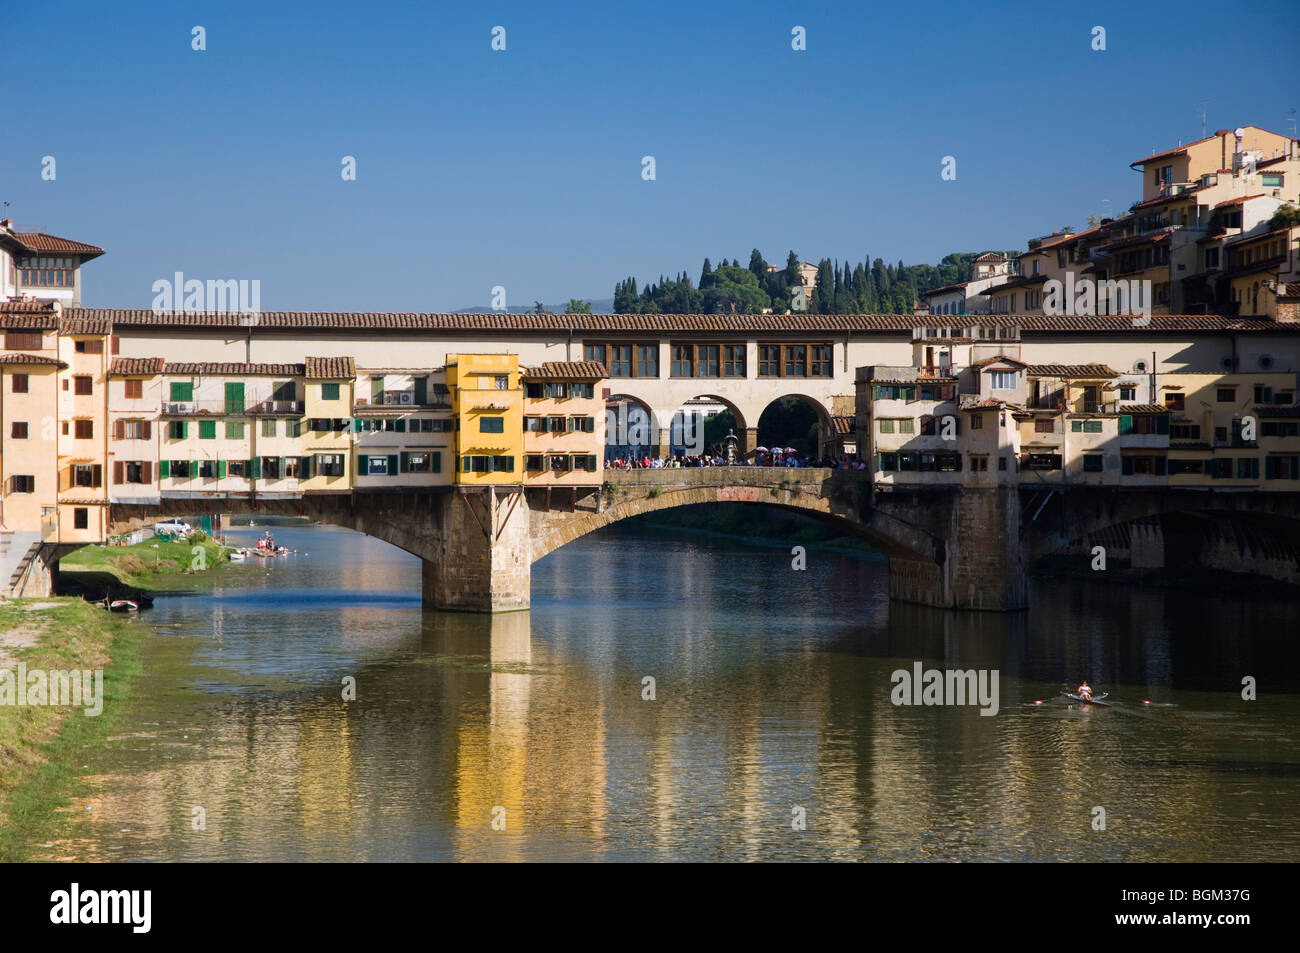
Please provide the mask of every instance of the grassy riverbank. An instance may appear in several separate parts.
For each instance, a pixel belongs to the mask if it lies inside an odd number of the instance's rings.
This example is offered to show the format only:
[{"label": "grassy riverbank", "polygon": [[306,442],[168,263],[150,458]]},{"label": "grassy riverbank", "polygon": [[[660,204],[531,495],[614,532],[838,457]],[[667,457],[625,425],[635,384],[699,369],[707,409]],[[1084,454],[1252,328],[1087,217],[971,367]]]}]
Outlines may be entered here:
[{"label": "grassy riverbank", "polygon": [[210,571],[229,560],[226,551],[209,537],[198,535],[188,540],[168,541],[156,537],[131,546],[87,546],[73,552],[60,561],[60,570],[69,582],[80,583],[87,591],[116,582],[120,585],[111,588],[127,587],[145,590],[184,588],[184,577]]},{"label": "grassy riverbank", "polygon": [[0,603],[0,668],[14,672],[22,661],[29,670],[103,670],[103,713],[93,717],[72,706],[0,704],[0,862],[31,859],[31,845],[47,841],[62,823],[58,808],[67,804],[76,786],[82,749],[101,742],[110,728],[122,700],[129,695],[128,681],[137,672],[135,626],[78,598],[51,598]]}]

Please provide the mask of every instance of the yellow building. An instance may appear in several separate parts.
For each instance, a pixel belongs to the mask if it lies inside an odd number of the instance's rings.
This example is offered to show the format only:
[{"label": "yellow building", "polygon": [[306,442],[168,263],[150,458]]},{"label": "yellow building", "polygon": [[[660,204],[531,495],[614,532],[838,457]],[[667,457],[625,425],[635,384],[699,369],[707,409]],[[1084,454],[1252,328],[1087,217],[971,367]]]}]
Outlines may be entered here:
[{"label": "yellow building", "polygon": [[64,366],[58,368],[59,386],[58,393],[57,430],[59,496],[57,517],[59,542],[97,542],[106,537],[108,500],[107,465],[108,457],[107,384],[110,356],[109,325],[107,319],[94,317],[65,318],[61,319],[58,339],[59,359]]},{"label": "yellow building", "polygon": [[298,490],[319,492],[348,492],[352,487],[352,474],[349,462],[352,446],[352,417],[356,372],[354,359],[350,357],[323,358],[309,357],[305,359],[304,376],[305,391],[304,406],[305,421],[301,441],[304,464]]},{"label": "yellow building", "polygon": [[449,354],[446,363],[446,384],[449,391],[455,420],[456,482],[463,485],[518,484],[523,482],[522,462],[523,450],[523,388],[517,354]]},{"label": "yellow building", "polygon": [[524,479],[529,486],[560,486],[599,485],[603,480],[605,440],[605,402],[601,390],[607,373],[600,362],[583,361],[579,362],[549,362],[525,370],[522,375],[525,387],[523,433]]}]

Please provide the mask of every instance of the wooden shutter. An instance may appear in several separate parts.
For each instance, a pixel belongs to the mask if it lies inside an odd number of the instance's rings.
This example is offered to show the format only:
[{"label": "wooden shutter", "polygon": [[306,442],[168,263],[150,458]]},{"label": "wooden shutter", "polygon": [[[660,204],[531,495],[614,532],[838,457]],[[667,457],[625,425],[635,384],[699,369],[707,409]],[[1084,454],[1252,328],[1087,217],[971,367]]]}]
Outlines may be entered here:
[{"label": "wooden shutter", "polygon": [[1156,428],[1155,432],[1158,434],[1169,434],[1169,415],[1157,415],[1156,422]]},{"label": "wooden shutter", "polygon": [[152,475],[152,461],[146,461],[141,464],[141,482],[145,484],[150,484],[153,482]]},{"label": "wooden shutter", "polygon": [[227,475],[227,462],[223,460],[217,460],[217,475],[218,479],[224,479]]},{"label": "wooden shutter", "polygon": [[170,461],[164,460],[159,462],[159,479],[170,478]]},{"label": "wooden shutter", "polygon": [[1126,456],[1121,458],[1121,471],[1122,475],[1132,475],[1133,471],[1133,458]]},{"label": "wooden shutter", "polygon": [[594,473],[597,469],[597,456],[593,454],[587,456],[588,464],[588,470]]},{"label": "wooden shutter", "polygon": [[113,464],[113,484],[118,485],[124,483],[124,463],[121,461],[115,461]]},{"label": "wooden shutter", "polygon": [[119,354],[120,346],[120,335],[113,335],[110,337],[111,347],[111,354],[115,356]]},{"label": "wooden shutter", "polygon": [[358,476],[365,476],[369,474],[368,465],[369,456],[364,454],[358,454]]},{"label": "wooden shutter", "polygon": [[1133,419],[1132,415],[1125,414],[1120,416],[1119,423],[1119,434],[1123,435],[1131,433],[1133,428]]},{"label": "wooden shutter", "polygon": [[141,421],[141,439],[151,439],[151,422],[147,420]]},{"label": "wooden shutter", "polygon": [[409,472],[409,452],[403,451],[400,455],[400,472],[404,473]]},{"label": "wooden shutter", "polygon": [[[124,420],[119,419],[114,421],[113,432],[113,439],[118,440],[124,439]],[[120,480],[116,482],[121,482]]]},{"label": "wooden shutter", "polygon": [[92,467],[92,487],[99,487],[103,485],[103,467],[99,464],[94,464]]},{"label": "wooden shutter", "polygon": [[399,457],[395,454],[391,454],[387,456],[388,464],[388,473],[392,475],[399,473]]},{"label": "wooden shutter", "polygon": [[441,473],[441,453],[436,451],[431,453],[432,472],[437,473]]},{"label": "wooden shutter", "polygon": [[396,420],[396,432],[406,432],[406,421],[403,417]]},{"label": "wooden shutter", "polygon": [[1157,456],[1155,459],[1155,465],[1154,470],[1156,475],[1161,476],[1167,475],[1167,458],[1162,456]]}]

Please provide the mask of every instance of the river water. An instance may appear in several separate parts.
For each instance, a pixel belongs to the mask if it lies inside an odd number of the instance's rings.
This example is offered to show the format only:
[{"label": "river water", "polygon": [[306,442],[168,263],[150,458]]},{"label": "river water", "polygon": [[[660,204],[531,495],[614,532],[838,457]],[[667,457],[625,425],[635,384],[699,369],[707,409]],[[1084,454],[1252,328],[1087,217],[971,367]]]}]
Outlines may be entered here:
[{"label": "river water", "polygon": [[[301,554],[223,568],[218,589],[159,599],[143,618],[142,672],[107,744],[84,754],[83,789],[68,812],[67,837],[31,847],[34,859],[131,860],[1213,860],[1300,860],[1300,695],[1297,603],[1072,582],[1035,582],[1029,611],[1010,615],[948,613],[889,602],[885,562],[810,542],[805,572],[792,570],[789,547],[623,525],[569,544],[533,567],[531,611],[490,618],[422,610],[418,560],[376,540],[331,527],[280,528],[276,539]],[[998,670],[999,712],[985,717],[973,706],[898,706],[891,703],[891,672],[925,668]],[[1111,695],[1114,708],[1073,709],[1056,700],[1083,677]],[[1258,678],[1258,700],[1241,699],[1242,676]],[[259,529],[232,531],[231,540],[250,545]],[[355,679],[356,700],[341,698],[348,677]]]}]

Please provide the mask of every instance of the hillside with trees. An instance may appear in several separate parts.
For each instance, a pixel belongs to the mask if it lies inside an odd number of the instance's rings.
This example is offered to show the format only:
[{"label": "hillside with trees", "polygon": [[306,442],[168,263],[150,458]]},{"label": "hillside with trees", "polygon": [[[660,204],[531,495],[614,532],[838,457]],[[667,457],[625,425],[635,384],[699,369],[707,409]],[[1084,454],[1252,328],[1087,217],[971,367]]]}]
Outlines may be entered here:
[{"label": "hillside with trees", "polygon": [[[789,312],[794,289],[799,286],[799,257],[791,250],[784,267],[771,271],[759,250],[753,249],[747,267],[724,258],[715,268],[706,257],[697,283],[684,271],[672,278],[662,276],[641,288],[634,276],[615,284],[614,311],[626,314],[703,314]],[[868,256],[858,262],[823,259],[818,266],[816,285],[806,310],[811,313],[830,314],[873,313],[910,314],[922,291],[970,279],[972,262],[985,251],[948,254],[936,265],[887,264],[881,259]]]}]

